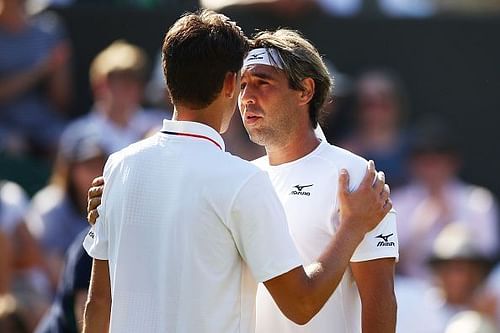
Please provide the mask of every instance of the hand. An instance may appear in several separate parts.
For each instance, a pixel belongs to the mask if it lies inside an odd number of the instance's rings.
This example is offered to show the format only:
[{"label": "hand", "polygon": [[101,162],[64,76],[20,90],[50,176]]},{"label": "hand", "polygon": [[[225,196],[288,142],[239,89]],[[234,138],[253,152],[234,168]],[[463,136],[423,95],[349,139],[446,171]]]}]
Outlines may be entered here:
[{"label": "hand", "polygon": [[101,203],[101,199],[104,187],[104,178],[101,176],[94,179],[91,187],[88,192],[87,219],[89,224],[94,225],[99,215],[97,209],[97,208]]},{"label": "hand", "polygon": [[363,235],[377,226],[385,216],[392,208],[392,203],[390,197],[390,190],[389,186],[385,184],[385,176],[383,172],[376,172],[374,162],[369,160],[367,171],[358,189],[352,193],[349,189],[349,175],[346,169],[341,170],[339,178],[339,190],[338,192],[341,226],[344,225],[354,232],[361,232]]},{"label": "hand", "polygon": [[71,54],[71,48],[67,42],[61,42],[50,50],[50,53],[39,63],[38,69],[42,78],[50,76],[67,64],[70,58]]}]

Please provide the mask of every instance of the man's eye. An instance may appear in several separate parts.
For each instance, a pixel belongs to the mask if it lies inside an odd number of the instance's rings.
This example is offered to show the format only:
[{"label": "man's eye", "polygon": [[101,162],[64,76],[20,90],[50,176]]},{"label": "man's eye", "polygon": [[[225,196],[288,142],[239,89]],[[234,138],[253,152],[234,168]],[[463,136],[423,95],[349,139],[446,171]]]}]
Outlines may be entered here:
[{"label": "man's eye", "polygon": [[244,83],[241,83],[240,88],[242,91],[246,86],[248,84]]}]

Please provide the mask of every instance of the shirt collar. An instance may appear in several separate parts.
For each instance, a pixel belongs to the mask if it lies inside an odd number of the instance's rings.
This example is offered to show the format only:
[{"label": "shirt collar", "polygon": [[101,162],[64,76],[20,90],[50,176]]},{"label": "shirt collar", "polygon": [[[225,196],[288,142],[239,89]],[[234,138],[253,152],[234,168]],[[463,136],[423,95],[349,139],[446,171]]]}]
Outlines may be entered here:
[{"label": "shirt collar", "polygon": [[201,123],[188,121],[183,121],[171,120],[163,119],[163,126],[161,131],[173,132],[185,134],[193,134],[199,136],[203,136],[208,138],[214,141],[221,147],[222,151],[225,151],[225,144],[221,135],[211,127],[207,125]]}]

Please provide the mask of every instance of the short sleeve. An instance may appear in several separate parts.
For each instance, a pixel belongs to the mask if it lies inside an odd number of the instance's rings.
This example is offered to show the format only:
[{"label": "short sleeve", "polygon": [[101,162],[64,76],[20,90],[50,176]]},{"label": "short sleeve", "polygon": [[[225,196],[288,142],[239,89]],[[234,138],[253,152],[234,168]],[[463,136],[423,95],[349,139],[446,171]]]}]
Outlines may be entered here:
[{"label": "short sleeve", "polygon": [[89,255],[94,258],[100,260],[108,260],[108,250],[109,238],[108,217],[106,213],[106,204],[108,201],[108,192],[107,188],[110,184],[110,175],[113,170],[113,155],[111,155],[105,165],[103,174],[105,185],[101,201],[101,205],[97,208],[99,216],[83,241],[83,246]]},{"label": "short sleeve", "polygon": [[243,259],[249,267],[257,282],[263,282],[287,272],[301,265],[301,260],[290,236],[285,213],[268,177],[265,172],[258,172],[245,183],[237,194],[233,202],[227,224],[232,234],[239,252]]},{"label": "short sleeve", "polygon": [[392,258],[399,259],[399,246],[396,223],[396,212],[392,209],[385,217],[376,228],[366,234],[364,238],[355,251],[351,259],[351,262],[359,262],[384,258]]}]

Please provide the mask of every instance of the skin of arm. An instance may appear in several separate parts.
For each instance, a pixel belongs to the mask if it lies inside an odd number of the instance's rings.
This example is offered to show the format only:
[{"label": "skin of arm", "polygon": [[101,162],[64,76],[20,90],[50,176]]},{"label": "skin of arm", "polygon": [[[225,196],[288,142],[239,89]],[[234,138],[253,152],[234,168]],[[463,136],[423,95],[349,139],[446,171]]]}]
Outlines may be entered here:
[{"label": "skin of arm", "polygon": [[84,318],[83,333],[95,333],[108,332],[111,308],[111,291],[108,261],[106,260],[100,260],[94,259],[93,262],[89,292],[84,313]]},{"label": "skin of arm", "polygon": [[396,329],[397,303],[394,291],[394,282],[395,262],[395,258],[385,258],[361,262],[351,263],[351,269],[359,291],[362,305],[362,333],[394,333]]},{"label": "skin of arm", "polygon": [[78,332],[82,332],[83,328],[83,320],[85,307],[88,293],[87,290],[79,290],[75,293],[74,304],[74,308],[73,308],[76,324],[77,324]]}]

